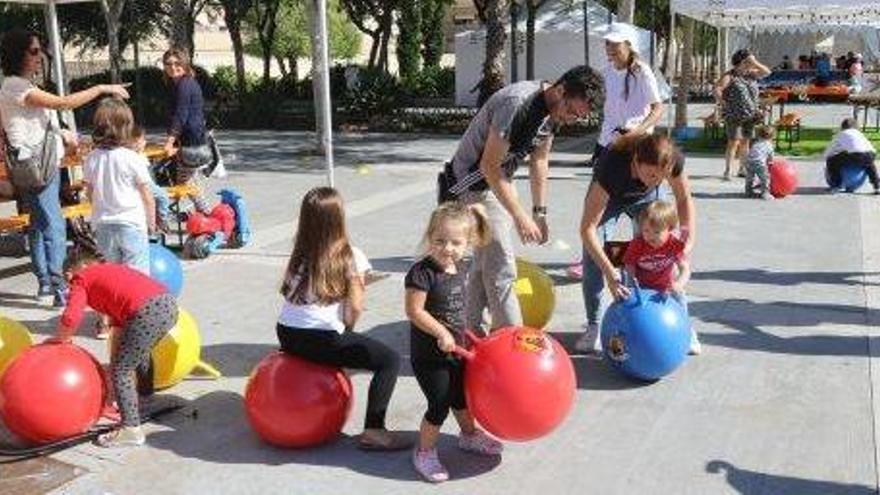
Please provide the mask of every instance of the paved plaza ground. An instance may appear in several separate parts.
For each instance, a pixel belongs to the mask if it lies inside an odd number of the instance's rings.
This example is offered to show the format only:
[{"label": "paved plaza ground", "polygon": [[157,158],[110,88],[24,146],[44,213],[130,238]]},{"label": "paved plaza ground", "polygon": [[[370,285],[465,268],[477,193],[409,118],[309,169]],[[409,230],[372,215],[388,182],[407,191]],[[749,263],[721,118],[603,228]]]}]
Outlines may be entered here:
[{"label": "paved plaza ground", "polygon": [[[802,185],[796,196],[774,202],[743,199],[740,183],[719,181],[723,164],[719,158],[690,157],[687,166],[697,204],[698,230],[689,295],[692,320],[704,343],[704,351],[666,379],[646,386],[619,376],[599,359],[572,354],[579,384],[575,406],[563,426],[545,438],[525,444],[508,443],[502,458],[482,459],[456,450],[452,420],[444,427],[439,449],[453,479],[439,488],[421,482],[411,467],[409,453],[362,453],[354,448],[363,415],[368,376],[354,375],[356,404],[341,439],[332,445],[305,451],[285,451],[262,445],[246,424],[241,398],[249,372],[260,359],[276,347],[275,322],[281,303],[277,290],[290,249],[299,200],[308,188],[326,183],[321,158],[310,154],[312,134],[277,132],[231,132],[220,136],[231,163],[229,178],[212,186],[232,186],[244,194],[254,222],[255,242],[240,251],[224,251],[203,261],[185,261],[185,283],[180,302],[198,321],[204,342],[202,357],[224,372],[222,380],[191,379],[161,394],[188,403],[184,409],[148,427],[147,447],[125,451],[108,451],[89,445],[73,448],[29,469],[0,465],[0,493],[131,494],[299,493],[306,494],[535,494],[768,494],[816,495],[877,493],[877,326],[880,321],[880,198],[865,194],[831,196],[824,192],[821,165],[813,160],[797,162]],[[368,310],[358,329],[394,347],[408,360],[408,326],[403,309],[403,280],[434,202],[435,175],[440,162],[454,151],[456,136],[341,135],[338,139],[337,185],[347,200],[350,236],[370,257],[374,268],[392,275],[368,288]],[[552,239],[547,247],[522,247],[519,253],[541,264],[555,278],[558,304],[549,329],[570,351],[584,317],[580,286],[564,277],[565,267],[580,255],[578,224],[590,170],[578,166],[588,146],[580,139],[558,141],[552,157],[549,204]],[[0,258],[0,310],[28,325],[41,338],[53,332],[58,313],[41,308],[30,299],[36,288],[25,258]],[[390,406],[389,427],[415,432],[426,405],[407,363]],[[106,359],[104,343],[90,338],[88,320],[77,341]],[[525,193],[528,182],[519,177],[516,185]]]}]

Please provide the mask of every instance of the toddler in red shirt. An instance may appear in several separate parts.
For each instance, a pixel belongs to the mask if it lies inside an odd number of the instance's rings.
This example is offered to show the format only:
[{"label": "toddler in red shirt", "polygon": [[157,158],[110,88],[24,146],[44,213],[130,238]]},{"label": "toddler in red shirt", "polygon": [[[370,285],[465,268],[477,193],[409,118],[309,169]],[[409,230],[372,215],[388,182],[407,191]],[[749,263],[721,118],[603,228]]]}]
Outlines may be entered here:
[{"label": "toddler in red shirt", "polygon": [[[625,271],[642,286],[659,291],[668,293],[680,303],[687,313],[687,302],[685,292],[685,287],[690,277],[690,266],[684,252],[687,230],[677,230],[679,224],[675,205],[658,199],[647,206],[639,215],[639,235],[629,243],[624,256]],[[691,329],[690,354],[697,354],[701,353],[701,345],[695,331]]]},{"label": "toddler in red shirt", "polygon": [[67,306],[59,321],[55,341],[69,342],[80,325],[86,305],[110,318],[112,327],[117,330],[116,348],[111,357],[110,377],[122,418],[121,427],[98,437],[98,444],[107,447],[120,447],[143,445],[145,438],[140,426],[137,389],[134,373],[148,376],[152,349],[159,341],[176,323],[178,310],[176,300],[161,283],[138,271],[127,266],[113,263],[101,263],[95,255],[81,251],[67,257],[65,272],[70,288]]}]

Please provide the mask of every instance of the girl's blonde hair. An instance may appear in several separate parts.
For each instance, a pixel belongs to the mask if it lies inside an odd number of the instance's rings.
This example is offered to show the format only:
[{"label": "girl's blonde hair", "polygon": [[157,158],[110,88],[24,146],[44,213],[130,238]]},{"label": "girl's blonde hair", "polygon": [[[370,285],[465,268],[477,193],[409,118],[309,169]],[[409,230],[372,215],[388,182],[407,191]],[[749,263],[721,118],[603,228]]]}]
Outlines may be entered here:
[{"label": "girl's blonde hair", "polygon": [[297,304],[308,304],[313,296],[318,303],[325,305],[340,301],[348,296],[352,286],[353,270],[353,255],[346,229],[343,199],[335,189],[328,187],[317,187],[307,192],[302,201],[293,251],[289,260],[280,291],[287,301]]},{"label": "girl's blonde hair", "polygon": [[435,209],[431,215],[421,243],[423,251],[427,250],[431,242],[431,238],[445,221],[454,221],[468,224],[468,241],[470,246],[483,247],[491,241],[491,232],[488,221],[488,217],[484,207],[479,204],[467,205],[459,201],[450,201],[442,204]]},{"label": "girl's blonde hair", "polygon": [[639,215],[639,223],[646,224],[656,228],[663,228],[671,230],[676,228],[679,223],[676,206],[669,202],[661,200],[657,200],[649,204]]},{"label": "girl's blonde hair", "polygon": [[134,118],[130,108],[121,98],[110,97],[102,100],[96,109],[93,119],[93,130],[92,134],[94,146],[101,148],[114,148],[127,145],[131,142],[134,125]]}]

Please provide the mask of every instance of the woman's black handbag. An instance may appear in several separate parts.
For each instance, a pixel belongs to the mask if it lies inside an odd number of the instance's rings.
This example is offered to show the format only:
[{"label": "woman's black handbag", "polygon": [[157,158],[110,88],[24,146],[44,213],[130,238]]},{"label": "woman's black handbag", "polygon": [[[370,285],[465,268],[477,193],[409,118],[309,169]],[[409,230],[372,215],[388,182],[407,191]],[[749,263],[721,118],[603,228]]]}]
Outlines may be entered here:
[{"label": "woman's black handbag", "polygon": [[44,137],[40,146],[29,154],[24,149],[6,146],[8,175],[11,183],[18,193],[39,194],[54,178],[58,171],[61,158],[58,153],[60,134],[49,124],[46,129]]}]

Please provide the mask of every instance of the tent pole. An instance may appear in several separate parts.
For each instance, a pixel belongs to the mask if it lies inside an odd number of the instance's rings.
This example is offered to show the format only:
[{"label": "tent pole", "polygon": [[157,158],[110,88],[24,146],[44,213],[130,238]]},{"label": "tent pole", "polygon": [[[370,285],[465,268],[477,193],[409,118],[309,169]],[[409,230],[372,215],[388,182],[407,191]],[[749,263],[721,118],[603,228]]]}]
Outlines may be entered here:
[{"label": "tent pole", "polygon": [[[61,47],[60,32],[57,16],[56,0],[47,0],[45,13],[46,17],[47,30],[52,58],[52,65],[53,79],[57,86],[57,95],[64,96],[67,92],[66,83],[64,75],[64,70],[63,51]],[[75,119],[70,111],[62,111],[61,114],[64,122],[71,131],[76,131]]]},{"label": "tent pole", "polygon": [[327,26],[327,0],[313,0],[315,29],[313,44],[313,73],[316,79],[320,79],[319,86],[319,92],[316,96],[321,115],[322,124],[321,129],[322,134],[321,139],[325,160],[328,185],[334,188],[334,166],[332,140],[332,121],[331,100],[329,78],[329,64]]}]

